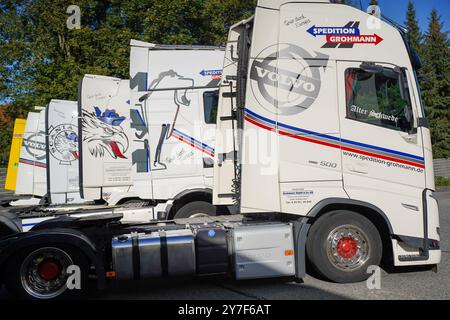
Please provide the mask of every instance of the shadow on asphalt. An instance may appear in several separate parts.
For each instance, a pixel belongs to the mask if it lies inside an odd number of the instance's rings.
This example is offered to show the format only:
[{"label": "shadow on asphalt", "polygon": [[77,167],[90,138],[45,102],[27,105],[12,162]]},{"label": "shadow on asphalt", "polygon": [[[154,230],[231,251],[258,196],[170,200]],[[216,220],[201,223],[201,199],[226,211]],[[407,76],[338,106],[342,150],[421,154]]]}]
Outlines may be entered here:
[{"label": "shadow on asphalt", "polygon": [[86,298],[97,300],[97,299],[144,300],[231,300],[266,300],[265,293],[270,292],[275,292],[279,297],[271,295],[270,299],[283,299],[286,295],[295,296],[299,299],[304,300],[348,300],[348,297],[330,292],[305,284],[296,282],[291,279],[278,279],[236,280],[223,276],[210,276],[198,278],[186,278],[160,279],[136,281],[126,281],[112,284],[107,288],[103,290],[92,289]]},{"label": "shadow on asphalt", "polygon": [[427,265],[425,266],[407,266],[399,267],[389,266],[385,266],[384,265],[383,270],[389,274],[405,274],[409,273],[426,272],[434,272],[435,266],[431,265]]}]

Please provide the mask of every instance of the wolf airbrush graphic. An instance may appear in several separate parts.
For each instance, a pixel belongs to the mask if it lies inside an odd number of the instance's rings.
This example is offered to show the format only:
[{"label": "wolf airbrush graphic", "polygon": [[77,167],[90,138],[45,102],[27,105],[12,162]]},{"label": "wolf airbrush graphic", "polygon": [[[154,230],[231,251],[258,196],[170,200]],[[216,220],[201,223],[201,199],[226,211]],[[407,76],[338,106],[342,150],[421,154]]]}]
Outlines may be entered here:
[{"label": "wolf airbrush graphic", "polygon": [[121,125],[126,118],[117,114],[115,110],[106,109],[103,113],[98,107],[94,107],[94,112],[88,112],[83,109],[83,119],[82,123],[83,133],[83,141],[87,142],[89,152],[95,157],[102,158],[108,155],[114,159],[120,158],[122,159],[126,159],[125,153],[126,153],[129,147],[129,140]]}]

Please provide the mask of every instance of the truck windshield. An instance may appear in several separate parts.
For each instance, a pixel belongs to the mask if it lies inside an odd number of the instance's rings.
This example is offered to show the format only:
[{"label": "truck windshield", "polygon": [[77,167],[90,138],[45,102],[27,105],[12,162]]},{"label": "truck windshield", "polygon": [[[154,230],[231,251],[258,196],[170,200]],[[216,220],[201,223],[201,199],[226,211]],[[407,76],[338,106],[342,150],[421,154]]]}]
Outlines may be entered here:
[{"label": "truck windshield", "polygon": [[351,68],[346,70],[346,76],[347,118],[359,121],[369,124],[384,127],[390,129],[407,132],[411,132],[413,128],[413,116],[409,91],[404,77],[394,69],[384,68],[382,72],[376,73],[368,72],[358,68]]}]

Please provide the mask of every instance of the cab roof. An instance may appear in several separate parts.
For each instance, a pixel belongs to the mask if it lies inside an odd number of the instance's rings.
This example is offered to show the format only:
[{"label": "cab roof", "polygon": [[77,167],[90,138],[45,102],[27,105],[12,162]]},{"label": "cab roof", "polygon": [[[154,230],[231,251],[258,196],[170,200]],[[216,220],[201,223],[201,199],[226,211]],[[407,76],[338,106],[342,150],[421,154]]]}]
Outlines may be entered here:
[{"label": "cab roof", "polygon": [[335,1],[325,0],[308,0],[304,1],[300,0],[296,1],[288,0],[258,0],[258,6],[273,9],[279,9],[283,4],[295,2],[296,3],[331,3]]}]

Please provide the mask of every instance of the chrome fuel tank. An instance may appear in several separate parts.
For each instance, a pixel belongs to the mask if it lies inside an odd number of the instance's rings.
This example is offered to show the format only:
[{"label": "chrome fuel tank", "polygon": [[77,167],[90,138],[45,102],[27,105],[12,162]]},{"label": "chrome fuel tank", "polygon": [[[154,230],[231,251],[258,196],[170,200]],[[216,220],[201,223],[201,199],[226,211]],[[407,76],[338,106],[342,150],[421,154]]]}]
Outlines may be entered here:
[{"label": "chrome fuel tank", "polygon": [[112,254],[113,268],[116,273],[116,279],[121,280],[126,280],[168,276],[177,276],[195,274],[196,269],[195,256],[194,237],[191,230],[185,229],[180,230],[173,230],[149,233],[150,234],[138,233],[126,234],[112,238]]}]

